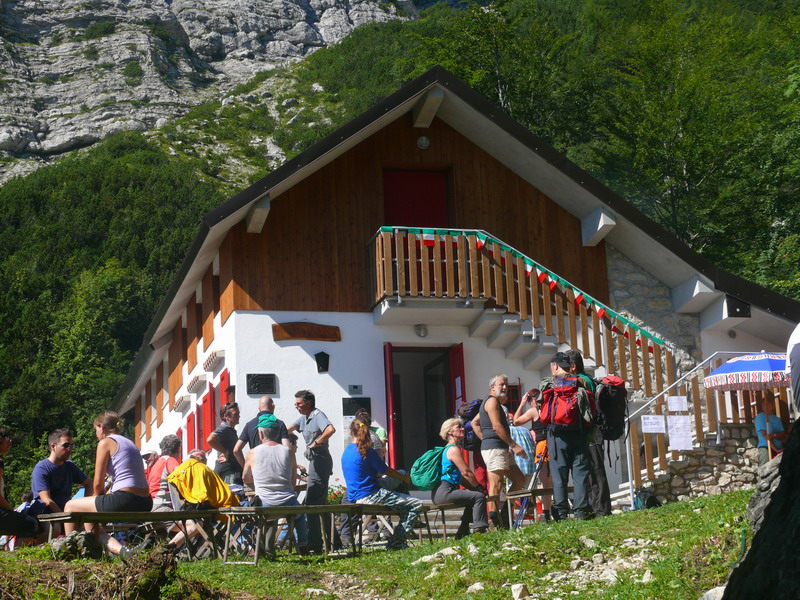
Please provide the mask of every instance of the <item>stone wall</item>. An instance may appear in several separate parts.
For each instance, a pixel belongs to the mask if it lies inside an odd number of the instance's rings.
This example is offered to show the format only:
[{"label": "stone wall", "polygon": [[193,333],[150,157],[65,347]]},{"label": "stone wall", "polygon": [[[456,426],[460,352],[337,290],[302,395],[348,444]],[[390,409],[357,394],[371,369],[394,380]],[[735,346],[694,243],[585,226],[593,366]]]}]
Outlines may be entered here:
[{"label": "stone wall", "polygon": [[718,446],[715,438],[704,441],[700,448],[681,452],[681,459],[669,461],[667,471],[658,475],[654,484],[656,496],[663,502],[672,502],[700,496],[712,495],[754,486],[758,479],[759,467],[756,435],[752,424],[722,424],[722,442]]},{"label": "stone wall", "polygon": [[699,316],[674,312],[672,308],[671,293],[670,288],[607,243],[606,247],[609,283],[609,298],[611,307],[636,324],[653,333],[675,347],[675,361],[679,376],[693,368],[701,359],[701,344]]}]

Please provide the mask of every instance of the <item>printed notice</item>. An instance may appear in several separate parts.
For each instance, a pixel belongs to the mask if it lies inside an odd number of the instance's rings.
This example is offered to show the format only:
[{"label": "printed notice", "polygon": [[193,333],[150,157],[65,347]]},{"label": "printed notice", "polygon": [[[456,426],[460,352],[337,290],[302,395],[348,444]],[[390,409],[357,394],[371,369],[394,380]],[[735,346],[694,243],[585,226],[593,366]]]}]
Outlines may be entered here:
[{"label": "printed notice", "polygon": [[642,415],[641,420],[642,432],[648,434],[652,434],[665,433],[666,431],[664,417],[663,415]]},{"label": "printed notice", "polygon": [[672,451],[687,450],[692,450],[692,445],[690,419],[689,415],[671,415],[667,417],[667,425],[669,436],[669,449]]},{"label": "printed notice", "polygon": [[668,396],[667,402],[668,404],[668,410],[671,412],[681,412],[688,411],[688,404],[686,396]]}]

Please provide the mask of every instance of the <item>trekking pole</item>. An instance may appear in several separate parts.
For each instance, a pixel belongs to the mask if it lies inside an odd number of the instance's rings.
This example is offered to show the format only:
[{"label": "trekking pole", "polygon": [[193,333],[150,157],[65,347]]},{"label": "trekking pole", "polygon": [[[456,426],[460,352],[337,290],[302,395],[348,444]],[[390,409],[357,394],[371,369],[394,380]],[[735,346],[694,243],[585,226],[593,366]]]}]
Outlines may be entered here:
[{"label": "trekking pole", "polygon": [[[530,496],[525,496],[521,501],[520,506],[518,509],[513,525],[513,529],[518,529],[521,525],[527,512]],[[530,483],[532,489],[534,489],[542,466],[547,453],[545,451],[538,460]]]}]

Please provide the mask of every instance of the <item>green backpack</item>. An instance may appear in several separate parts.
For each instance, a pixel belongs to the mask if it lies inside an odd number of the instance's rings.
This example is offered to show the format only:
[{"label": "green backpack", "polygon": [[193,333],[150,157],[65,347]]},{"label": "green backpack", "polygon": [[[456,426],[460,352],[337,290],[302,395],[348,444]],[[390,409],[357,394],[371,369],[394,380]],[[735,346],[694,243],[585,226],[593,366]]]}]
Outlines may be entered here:
[{"label": "green backpack", "polygon": [[442,454],[447,446],[436,447],[427,451],[414,462],[411,469],[410,476],[412,485],[421,490],[431,490],[435,488],[441,480],[442,473],[441,469],[442,459]]}]

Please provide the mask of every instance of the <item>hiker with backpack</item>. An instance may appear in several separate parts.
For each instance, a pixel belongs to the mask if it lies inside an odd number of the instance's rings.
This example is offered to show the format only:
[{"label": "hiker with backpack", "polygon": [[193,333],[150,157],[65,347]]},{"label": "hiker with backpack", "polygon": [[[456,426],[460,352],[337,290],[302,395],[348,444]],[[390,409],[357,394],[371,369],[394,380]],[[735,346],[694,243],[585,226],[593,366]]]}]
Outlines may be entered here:
[{"label": "hiker with backpack", "polygon": [[497,527],[503,527],[498,510],[499,500],[503,477],[508,477],[511,482],[508,492],[523,489],[525,478],[513,456],[527,457],[525,450],[512,439],[505,405],[507,401],[508,377],[504,374],[496,374],[490,380],[490,395],[481,405],[478,415],[472,420],[472,428],[481,439],[481,454],[486,464],[489,482],[489,495],[487,503],[490,521]]},{"label": "hiker with backpack", "polygon": [[[595,516],[606,516],[611,514],[611,506],[610,491],[604,464],[603,453],[603,443],[604,439],[600,428],[594,427],[594,437],[588,440],[590,466],[589,487],[589,501]],[[565,353],[570,360],[570,373],[577,376],[584,384],[588,392],[596,395],[597,385],[594,379],[585,372],[583,358],[580,350],[570,350]]]},{"label": "hiker with backpack", "polygon": [[[479,483],[463,458],[460,445],[464,437],[464,427],[460,418],[450,418],[443,423],[440,429],[440,436],[446,443],[441,460],[441,481],[432,493],[432,501],[436,504],[447,504],[452,503],[465,507],[459,527],[456,534],[456,539],[462,538],[470,533],[470,522],[473,526],[472,533],[484,533],[488,529],[485,490]],[[459,489],[463,481],[472,486],[475,490]]]},{"label": "hiker with backpack", "polygon": [[591,519],[593,515],[588,498],[588,487],[590,471],[588,440],[595,412],[593,395],[587,391],[584,382],[570,372],[572,363],[565,353],[557,352],[551,360],[552,378],[543,378],[540,388],[543,400],[540,420],[548,426],[548,447],[553,485],[554,503],[551,510],[553,519],[557,521],[566,518],[569,512],[567,489],[571,472],[574,486],[573,509],[576,520]]}]

